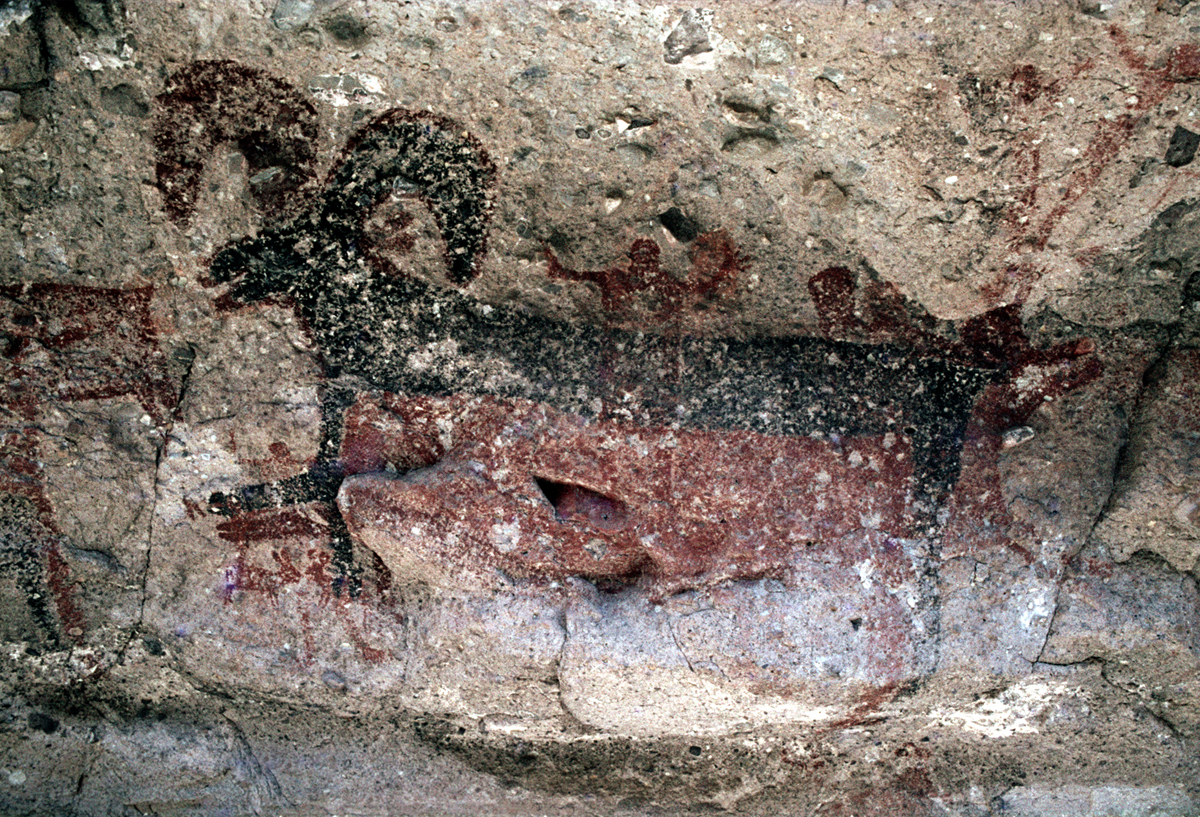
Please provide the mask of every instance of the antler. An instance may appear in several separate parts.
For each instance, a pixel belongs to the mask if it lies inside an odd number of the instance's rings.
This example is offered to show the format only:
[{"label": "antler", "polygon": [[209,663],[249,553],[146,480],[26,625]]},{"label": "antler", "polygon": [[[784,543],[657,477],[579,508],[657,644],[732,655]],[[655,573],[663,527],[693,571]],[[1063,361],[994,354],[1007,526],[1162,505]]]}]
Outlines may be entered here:
[{"label": "antler", "polygon": [[[323,191],[313,197],[317,111],[295,87],[264,72],[229,61],[201,61],[175,72],[158,98],[154,140],[158,158],[157,183],[164,194],[166,211],[174,221],[186,223],[193,215],[204,169],[218,143],[233,142],[243,151],[250,166],[252,192],[264,210],[300,215],[306,233],[347,239],[362,235],[365,217],[375,203],[395,189],[405,188],[422,199],[433,215],[446,244],[445,259],[451,281],[464,285],[478,274],[486,243],[486,225],[492,205],[490,194],[497,172],[484,147],[449,118],[395,108],[375,118],[348,141],[341,161],[326,179]],[[225,267],[257,256],[262,244],[243,241],[224,249],[214,261],[213,273],[220,279]],[[268,244],[272,235],[282,240],[294,232],[284,219],[275,219],[276,228],[263,233]]]}]

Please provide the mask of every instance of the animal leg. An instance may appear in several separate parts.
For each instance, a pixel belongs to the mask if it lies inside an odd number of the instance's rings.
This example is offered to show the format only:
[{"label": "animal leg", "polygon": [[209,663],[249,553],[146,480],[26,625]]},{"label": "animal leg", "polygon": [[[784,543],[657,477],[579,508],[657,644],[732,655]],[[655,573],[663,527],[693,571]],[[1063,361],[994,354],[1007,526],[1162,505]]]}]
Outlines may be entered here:
[{"label": "animal leg", "polygon": [[49,601],[49,590],[44,563],[43,553],[53,546],[52,535],[37,519],[37,512],[34,504],[24,497],[0,491],[0,572],[14,574],[17,585],[26,599],[31,617],[42,631],[48,645],[53,648],[59,647],[62,641],[57,619]]},{"label": "animal leg", "polygon": [[327,386],[323,392],[321,400],[322,412],[321,438],[316,461],[307,472],[281,480],[239,487],[228,494],[220,492],[213,493],[208,501],[210,511],[227,517],[252,511],[316,502],[325,503],[329,508],[329,532],[334,566],[337,573],[333,583],[336,593],[346,589],[353,598],[361,589],[361,568],[354,563],[352,542],[336,503],[337,492],[348,471],[339,458],[347,409],[354,402],[355,390],[342,386]]}]

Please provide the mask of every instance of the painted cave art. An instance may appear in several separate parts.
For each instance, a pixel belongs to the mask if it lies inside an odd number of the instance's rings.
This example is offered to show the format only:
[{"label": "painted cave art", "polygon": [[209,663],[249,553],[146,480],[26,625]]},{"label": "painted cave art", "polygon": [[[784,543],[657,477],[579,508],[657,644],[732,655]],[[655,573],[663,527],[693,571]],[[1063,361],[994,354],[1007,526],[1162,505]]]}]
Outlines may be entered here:
[{"label": "painted cave art", "polygon": [[157,182],[164,194],[164,206],[171,219],[185,222],[194,212],[203,170],[215,146],[224,143],[237,144],[246,158],[250,180],[249,191],[260,207],[282,212],[302,188],[312,182],[317,124],[315,107],[292,86],[261,71],[226,61],[203,61],[173,75],[164,93],[159,96],[154,141],[157,159]]},{"label": "painted cave art", "polygon": [[119,290],[55,284],[0,285],[0,374],[5,385],[0,407],[4,421],[0,443],[0,568],[13,575],[46,645],[80,644],[88,625],[75,600],[70,567],[63,551],[68,544],[87,548],[87,542],[68,543],[56,520],[53,499],[48,491],[39,449],[44,433],[41,421],[45,407],[59,403],[130,396],[138,401],[155,427],[168,425],[177,402],[179,381],[171,376],[151,312],[152,287]]},{"label": "painted cave art", "polygon": [[[960,478],[962,445],[972,426],[993,433],[1027,418],[1045,393],[1022,393],[1013,385],[1025,367],[1043,367],[1045,389],[1068,389],[1096,376],[1088,342],[1035,350],[1024,337],[1016,307],[1000,308],[940,334],[890,287],[870,283],[861,293],[851,270],[831,267],[809,281],[825,337],[712,337],[687,334],[664,320],[659,331],[637,331],[618,318],[631,296],[656,294],[660,315],[688,308],[690,294],[730,292],[745,261],[723,232],[706,233],[693,243],[692,289],[667,283],[657,266],[658,245],[645,238],[634,243],[629,263],[592,274],[568,269],[547,253],[551,276],[597,283],[614,320],[587,326],[481,302],[457,288],[479,275],[496,172],[483,146],[444,117],[394,110],[378,116],[354,134],[320,189],[296,194],[302,203],[271,227],[222,249],[211,261],[211,277],[228,288],[220,301],[227,309],[272,300],[291,304],[317,343],[326,375],[321,452],[303,474],[210,497],[212,510],[234,517],[220,526],[230,540],[253,518],[286,527],[286,507],[323,502],[337,570],[357,589],[351,540],[367,545],[406,578],[465,587],[494,587],[501,575],[535,582],[580,577],[606,588],[641,583],[660,595],[731,579],[786,575],[799,554],[872,547],[915,583],[927,582],[935,570],[939,512]],[[205,158],[172,145],[180,110],[224,139],[252,144],[263,126],[282,117],[264,102],[259,120],[223,106],[237,83],[253,96],[267,80],[230,63],[200,63],[176,75],[161,98],[159,185],[170,200],[185,163]],[[404,274],[374,250],[382,239],[403,247],[403,237],[380,237],[371,213],[399,188],[428,208],[444,241],[445,284]],[[298,147],[264,147],[294,180],[306,177],[309,155]],[[875,304],[866,319],[844,309],[857,293]],[[191,199],[168,210],[184,220]],[[306,110],[285,93],[287,111]]]},{"label": "painted cave art", "polygon": [[[1119,59],[1133,75],[1125,109],[1117,115],[1098,118],[1087,135],[1079,134],[1080,160],[1071,171],[1054,181],[1052,192],[1041,188],[1048,178],[1043,170],[1044,121],[1048,113],[1071,98],[1067,91],[1072,80],[1087,79],[1097,68],[1094,59],[1081,60],[1056,77],[1030,64],[1015,66],[1006,79],[985,79],[969,73],[960,78],[957,90],[977,128],[987,131],[998,126],[990,119],[1004,116],[1005,126],[1017,134],[1006,152],[1015,201],[1004,212],[1008,238],[986,249],[991,260],[1009,257],[1015,252],[1040,252],[1046,248],[1056,230],[1126,147],[1138,127],[1177,85],[1200,80],[1200,48],[1193,44],[1179,45],[1152,58],[1142,49],[1132,47],[1124,30],[1114,23],[1106,31]],[[989,296],[1023,302],[1046,270],[1035,261],[988,264],[1002,271],[982,288]],[[1162,193],[1158,206],[1186,193],[1187,176],[1175,176]],[[1099,246],[1083,250],[1079,260],[1084,263],[1104,250]],[[1141,183],[1136,176],[1130,187]]]}]

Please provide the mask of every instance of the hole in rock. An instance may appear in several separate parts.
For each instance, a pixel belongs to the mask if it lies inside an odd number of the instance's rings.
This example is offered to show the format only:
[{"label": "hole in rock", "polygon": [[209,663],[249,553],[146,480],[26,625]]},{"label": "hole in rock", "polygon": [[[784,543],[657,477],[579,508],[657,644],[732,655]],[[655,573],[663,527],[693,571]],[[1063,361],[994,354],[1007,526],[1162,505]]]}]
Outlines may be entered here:
[{"label": "hole in rock", "polygon": [[553,508],[558,519],[565,522],[584,522],[602,530],[619,530],[625,527],[629,519],[629,511],[627,505],[620,500],[597,492],[582,486],[566,483],[562,483],[539,477],[534,478],[539,489]]}]

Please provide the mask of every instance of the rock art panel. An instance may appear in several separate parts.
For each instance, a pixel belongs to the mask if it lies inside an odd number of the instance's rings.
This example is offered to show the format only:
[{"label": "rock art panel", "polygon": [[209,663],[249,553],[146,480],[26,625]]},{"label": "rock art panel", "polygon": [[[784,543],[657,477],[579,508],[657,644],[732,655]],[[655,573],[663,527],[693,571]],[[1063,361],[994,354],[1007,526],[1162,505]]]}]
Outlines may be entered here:
[{"label": "rock art panel", "polygon": [[[620,694],[588,715],[601,689],[620,689],[589,675],[599,657],[585,645],[605,643],[622,616],[641,617],[645,599],[673,604],[665,626],[693,634],[693,650],[770,640],[737,611],[769,582],[768,606],[784,619],[827,616],[830,627],[792,638],[772,673],[752,672],[753,658],[718,668],[704,684],[730,685],[745,701],[712,721],[718,732],[743,716],[762,722],[786,696],[809,695],[815,711],[835,717],[933,670],[938,663],[940,545],[946,529],[979,526],[972,503],[954,501],[967,440],[989,441],[975,461],[985,474],[1000,447],[1045,401],[1094,381],[1101,371],[1091,339],[1038,347],[1027,339],[1015,304],[950,326],[932,319],[890,286],[837,266],[810,275],[822,336],[716,335],[691,319],[699,308],[736,290],[748,260],[721,230],[690,236],[691,271],[684,281],[663,272],[654,240],[634,241],[627,262],[597,271],[571,270],[545,249],[549,277],[599,287],[605,318],[597,324],[559,320],[475,299],[469,285],[481,274],[497,172],[483,145],[448,119],[396,109],[376,116],[351,137],[322,184],[299,190],[289,211],[258,233],[219,250],[209,267],[218,308],[233,316],[268,304],[295,314],[321,362],[321,438],[314,456],[299,461],[281,444],[277,454],[295,473],[189,500],[192,516],[209,510],[228,517],[216,533],[237,548],[217,592],[235,607],[249,595],[283,612],[287,595],[319,599],[301,618],[302,666],[324,653],[308,622],[333,620],[362,658],[383,668],[396,660],[396,636],[381,633],[403,619],[393,591],[425,585],[455,596],[544,596],[545,616],[570,609],[560,682],[593,692],[563,698],[573,716],[602,728],[631,729]],[[290,167],[294,180],[313,162],[302,142],[311,124],[294,92],[256,71],[226,63],[198,63],[176,74],[158,100],[159,184],[177,221],[189,217],[190,185],[217,140]],[[431,215],[442,244],[442,259],[413,258],[414,207]],[[688,631],[677,594],[715,593],[727,584],[728,610],[695,615]],[[198,123],[209,141],[174,143],[179,116]],[[260,124],[292,135],[289,144],[255,145]],[[653,704],[669,711],[703,690]]]}]

